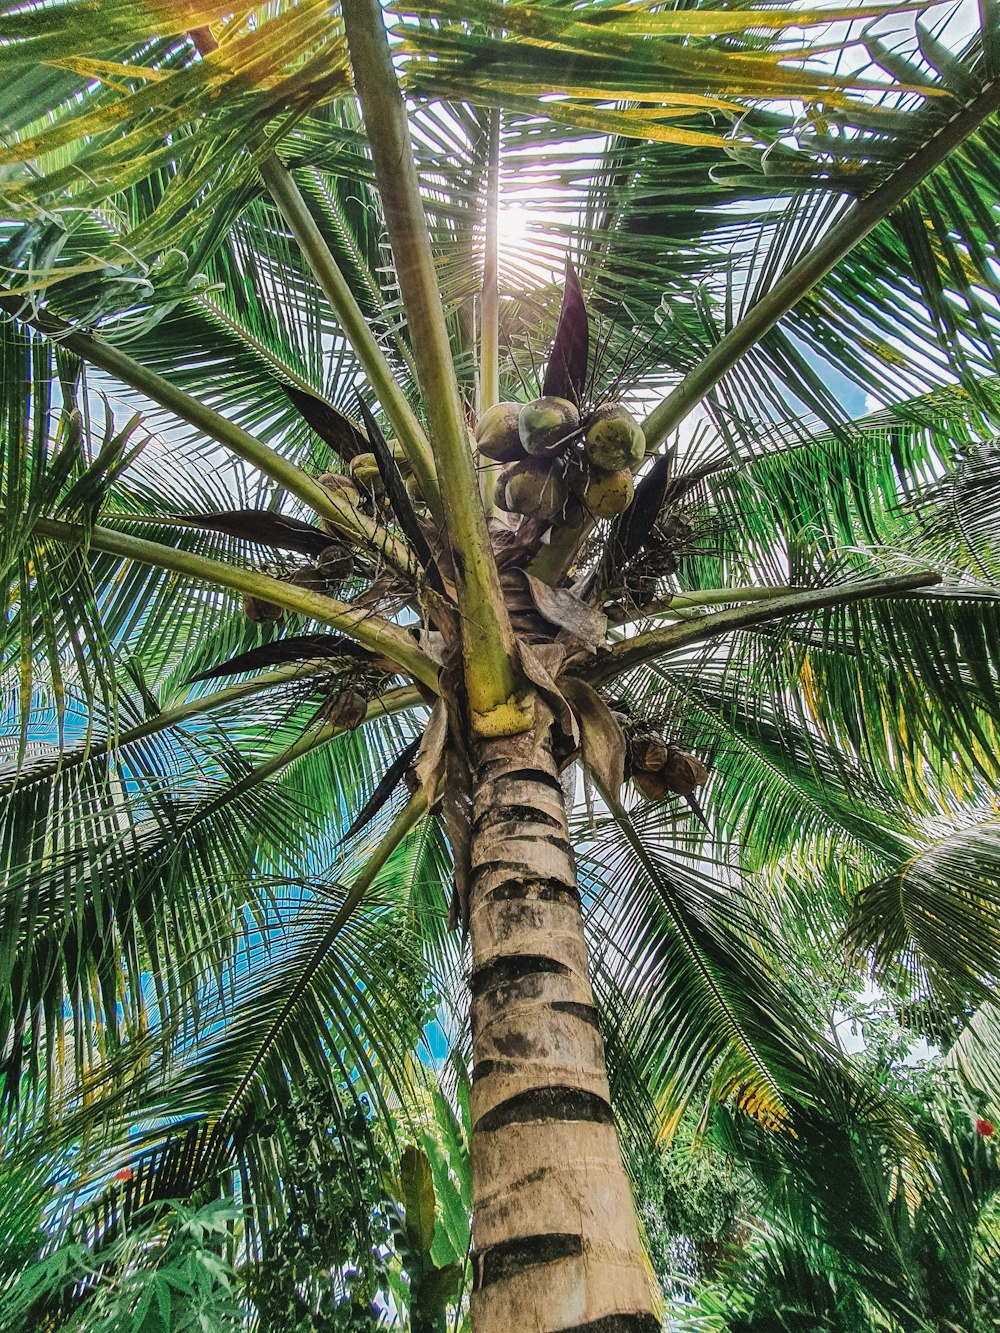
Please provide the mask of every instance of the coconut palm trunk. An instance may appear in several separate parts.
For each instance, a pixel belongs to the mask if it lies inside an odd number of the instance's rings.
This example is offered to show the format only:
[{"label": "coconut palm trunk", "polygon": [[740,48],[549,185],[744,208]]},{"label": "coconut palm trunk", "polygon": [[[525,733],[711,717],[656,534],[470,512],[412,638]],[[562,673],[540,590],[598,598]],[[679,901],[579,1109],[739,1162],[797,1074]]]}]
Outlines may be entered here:
[{"label": "coconut palm trunk", "polygon": [[475,755],[469,924],[472,948],[473,1129],[474,1249],[472,1308],[476,1333],[505,1333],[509,1330],[651,1330],[657,1328],[629,1184],[622,1163],[609,1093],[602,1038],[589,975],[576,866],[568,835],[564,796],[548,729],[480,743]]}]

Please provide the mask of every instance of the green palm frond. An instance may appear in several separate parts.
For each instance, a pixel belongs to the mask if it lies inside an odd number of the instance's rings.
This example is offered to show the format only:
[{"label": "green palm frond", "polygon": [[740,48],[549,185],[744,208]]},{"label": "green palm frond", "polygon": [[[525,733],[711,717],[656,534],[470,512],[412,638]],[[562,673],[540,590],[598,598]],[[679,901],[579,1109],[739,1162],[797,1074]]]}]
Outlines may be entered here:
[{"label": "green palm frond", "polygon": [[869,959],[877,975],[883,975],[899,959],[904,959],[916,984],[948,998],[992,1002],[993,980],[1000,965],[1000,936],[996,924],[998,897],[1000,893],[1000,830],[991,812],[977,822],[959,817],[950,828],[930,832],[931,842],[891,874],[867,886],[858,897],[851,924],[851,944]]},{"label": "green palm frond", "polygon": [[757,1256],[756,1291],[760,1323],[751,1315],[737,1325],[743,1330],[764,1329],[776,1306],[784,1327],[851,1327],[841,1322],[845,1309],[879,1311],[905,1326],[946,1321],[968,1327],[980,1292],[989,1290],[996,1264],[995,1244],[980,1219],[1000,1186],[995,1156],[969,1123],[943,1126],[938,1107],[909,1128],[920,1141],[916,1160],[902,1154],[870,1093],[860,1095],[830,1083],[818,1108],[803,1115],[797,1136],[764,1136],[750,1121],[718,1117],[719,1139],[753,1169],[762,1189],[759,1205],[761,1220],[770,1223]]},{"label": "green palm frond", "polygon": [[740,878],[671,849],[662,820],[653,812],[634,812],[601,822],[581,859],[585,880],[593,883],[596,896],[589,910],[598,934],[602,998],[615,1020],[614,1049],[622,1052],[622,1069],[653,1097],[661,1123],[674,1124],[692,1094],[710,1074],[714,1097],[732,1097],[745,1110],[773,1127],[787,1123],[791,1101],[810,1085],[810,1063],[833,1056],[820,1032],[810,1029],[781,960],[778,939],[766,939],[760,920],[754,920]]},{"label": "green palm frond", "polygon": [[[228,225],[231,204],[256,174],[250,144],[267,153],[265,137],[277,112],[285,117],[348,88],[346,46],[321,7],[305,3],[250,14],[227,25],[220,48],[200,58],[169,10],[160,17],[160,35],[174,40],[135,47],[136,31],[154,35],[156,26],[147,10],[111,5],[98,10],[68,3],[50,14],[9,12],[4,64],[19,72],[50,61],[78,76],[53,118],[30,119],[33,100],[5,100],[1,117],[9,134],[0,161],[7,169],[5,195],[13,215],[39,228],[38,241],[48,261],[36,270],[36,283],[73,282],[78,315],[107,308],[107,294],[93,280],[117,253],[124,287],[163,299],[179,299],[196,277],[188,256],[211,247]],[[26,171],[21,164],[37,160],[42,171]],[[243,158],[239,170],[231,169],[234,151]],[[105,216],[95,211],[113,204]]]}]

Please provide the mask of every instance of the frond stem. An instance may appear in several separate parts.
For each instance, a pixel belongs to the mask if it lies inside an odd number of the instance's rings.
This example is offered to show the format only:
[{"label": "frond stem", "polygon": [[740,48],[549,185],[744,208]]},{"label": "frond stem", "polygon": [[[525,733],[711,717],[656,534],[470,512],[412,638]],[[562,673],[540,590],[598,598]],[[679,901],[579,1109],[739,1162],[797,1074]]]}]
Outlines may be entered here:
[{"label": "frond stem", "polygon": [[37,519],[33,530],[40,536],[67,546],[94,550],[168,570],[276,604],[334,628],[377,655],[386,656],[415,679],[437,692],[437,668],[402,627],[360,608],[258,572],[239,568],[210,558],[98,526],[86,527],[50,519]]},{"label": "frond stem", "polygon": [[285,1000],[243,1074],[223,1115],[228,1116],[239,1106],[261,1063],[342,929],[391,856],[427,811],[427,798],[422,789],[418,789],[410,797],[373,849],[367,862],[352,883],[342,904],[313,951],[310,962],[297,979],[294,988]]},{"label": "frond stem", "polygon": [[622,609],[621,614],[609,613],[609,619],[612,625],[623,625],[646,619],[682,612],[704,606],[732,603],[741,603],[765,601],[797,591],[790,585],[772,587],[727,588],[723,587],[670,594],[635,611]]},{"label": "frond stem", "polygon": [[811,611],[877,598],[896,595],[939,584],[942,576],[935,571],[920,571],[909,574],[862,581],[855,584],[799,591],[767,601],[732,608],[678,624],[658,628],[616,644],[587,671],[582,673],[592,684],[605,683],[642,664],[722,635]]},{"label": "frond stem", "polygon": [[[79,744],[68,751],[33,757],[0,791],[8,790],[15,785],[26,785],[68,772],[102,756],[112,754],[132,744],[255,694],[296,681],[330,673],[329,658],[310,661],[295,662],[161,711],[137,725],[95,742]],[[421,696],[414,686],[401,686],[387,692],[378,699],[379,709],[373,716],[397,712],[421,703]]]},{"label": "frond stem", "polygon": [[500,110],[494,109],[487,112],[489,137],[485,213],[485,228],[483,274],[480,314],[480,378],[479,411],[480,415],[499,401],[499,346],[498,235],[500,132]]},{"label": "frond stem", "polygon": [[228,419],[96,335],[80,331],[48,311],[32,315],[26,312],[22,296],[0,290],[0,308],[79,355],[195,427],[306,503],[314,512],[332,521],[349,536],[380,551],[398,570],[407,571],[410,563],[407,549],[381,526],[359,515],[352,505],[323,486],[309,474]]},{"label": "frond stem", "polygon": [[435,458],[462,609],[462,638],[465,681],[474,728],[486,734],[512,734],[530,728],[530,713],[516,696],[517,678],[514,638],[489,540],[435,267],[404,104],[393,66],[379,0],[344,0],[342,10],[353,70],[389,234]]},{"label": "frond stem", "polygon": [[260,174],[336,316],[343,332],[358,357],[399,441],[429,507],[440,516],[440,497],[433,455],[421,425],[370,330],[369,325],[290,172],[275,155],[260,163]]}]

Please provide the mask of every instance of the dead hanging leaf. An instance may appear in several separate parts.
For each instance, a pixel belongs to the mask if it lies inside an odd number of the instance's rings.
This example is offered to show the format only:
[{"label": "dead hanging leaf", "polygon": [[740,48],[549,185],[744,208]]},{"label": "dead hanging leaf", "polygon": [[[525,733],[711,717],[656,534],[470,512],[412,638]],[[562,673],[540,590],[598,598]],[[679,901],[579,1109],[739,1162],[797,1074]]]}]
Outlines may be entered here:
[{"label": "dead hanging leaf", "polygon": [[[498,511],[489,519],[490,537],[498,569],[502,571],[513,568],[523,568],[537,552],[544,536],[550,529],[550,524],[540,520]],[[512,530],[508,519],[516,522],[516,528]]]},{"label": "dead hanging leaf", "polygon": [[438,787],[444,775],[448,732],[447,710],[443,701],[439,699],[433,707],[421,740],[415,767],[417,782],[427,801],[428,808],[433,808],[437,798]]},{"label": "dead hanging leaf", "polygon": [[394,515],[421,567],[425,570],[430,586],[438,593],[444,594],[444,585],[419,519],[415,512],[399,468],[375,419],[358,391],[357,398],[376,463]]},{"label": "dead hanging leaf", "polygon": [[329,545],[329,536],[320,529],[302,521],[276,513],[251,509],[216,512],[203,512],[179,516],[186,522],[203,529],[217,532],[255,544],[315,557]]},{"label": "dead hanging leaf", "polygon": [[357,455],[368,452],[369,444],[361,430],[351,419],[318,396],[295,387],[282,385],[283,390],[307,423],[329,446],[339,458],[347,462]]},{"label": "dead hanging leaf", "polygon": [[526,571],[525,576],[534,606],[547,622],[557,626],[594,653],[605,644],[608,622],[607,616],[602,612],[588,605],[569,589],[555,588]]},{"label": "dead hanging leaf", "polygon": [[365,827],[391,797],[399,784],[405,777],[415,757],[422,739],[417,737],[403,749],[390,766],[342,838],[343,843],[348,841]]},{"label": "dead hanging leaf", "polygon": [[705,828],[710,830],[711,827],[697,798],[693,793],[686,793],[683,798],[691,810]]},{"label": "dead hanging leaf", "polygon": [[565,649],[558,645],[531,645],[519,640],[518,646],[522,669],[526,677],[534,684],[552,712],[555,730],[553,738],[553,753],[560,768],[579,752],[580,734],[575,715],[555,679],[566,657]]},{"label": "dead hanging leaf", "polygon": [[422,652],[438,666],[443,666],[446,659],[446,650],[445,637],[440,631],[422,627],[418,636],[418,643]]},{"label": "dead hanging leaf", "polygon": [[[323,658],[338,659],[369,660],[372,656],[368,650],[341,636],[317,633],[291,636],[265,644],[237,655],[214,667],[189,678],[190,682],[213,679],[297,661],[304,662]],[[393,663],[388,663],[389,670],[395,670]]]},{"label": "dead hanging leaf", "polygon": [[565,697],[573,708],[578,719],[581,739],[581,757],[585,770],[591,773],[608,801],[615,809],[621,806],[621,792],[625,775],[626,743],[623,731],[603,698],[587,682],[575,677],[562,677],[559,682]]}]

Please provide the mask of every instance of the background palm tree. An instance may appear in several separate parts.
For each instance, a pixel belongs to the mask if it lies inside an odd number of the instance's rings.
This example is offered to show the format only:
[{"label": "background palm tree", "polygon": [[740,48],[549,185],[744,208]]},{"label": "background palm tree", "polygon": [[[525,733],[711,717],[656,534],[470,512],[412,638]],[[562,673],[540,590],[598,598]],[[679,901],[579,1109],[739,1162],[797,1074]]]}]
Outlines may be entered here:
[{"label": "background palm tree", "polygon": [[[71,3],[5,14],[3,396],[7,675],[12,763],[4,837],[1,1044],[11,1141],[63,1174],[62,1223],[101,1207],[100,1231],[161,1198],[239,1191],[253,1251],[288,1209],[289,1137],[273,1134],[274,1107],[311,1080],[388,1113],[411,1099],[413,1052],[446,993],[456,1007],[465,931],[448,932],[446,896],[471,935],[476,1328],[650,1328],[656,1323],[607,1094],[628,1137],[670,1127],[703,1088],[780,1134],[814,1111],[839,1062],[795,976],[826,961],[851,912],[855,959],[899,966],[940,1019],[990,1005],[997,964],[996,783],[997,551],[997,23],[986,2],[971,35],[871,7],[838,11],[399,6],[394,67],[378,10],[351,0],[341,16],[309,2],[244,13]],[[627,514],[611,524],[565,506],[554,523],[488,520],[491,473],[467,428],[495,401],[546,392],[593,407],[624,398],[642,420],[650,464]],[[497,262],[498,199],[520,188],[543,207],[534,242]],[[712,775],[692,807],[620,793],[626,766],[649,793],[697,785],[702,760]],[[576,757],[602,800],[582,799],[569,830],[559,774]],[[655,782],[640,767],[657,743],[670,753]],[[581,278],[549,282],[569,254]],[[878,410],[856,421],[862,387]]]}]

